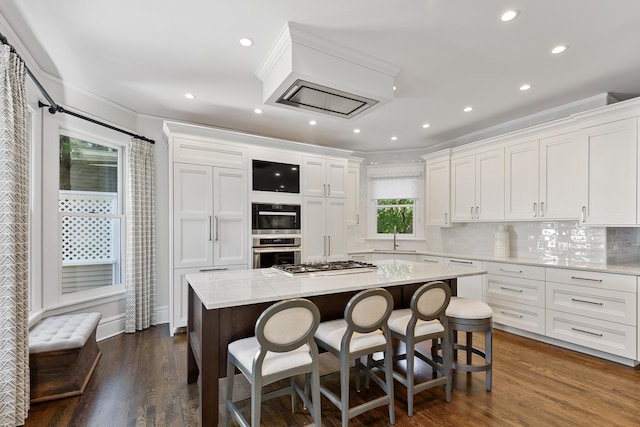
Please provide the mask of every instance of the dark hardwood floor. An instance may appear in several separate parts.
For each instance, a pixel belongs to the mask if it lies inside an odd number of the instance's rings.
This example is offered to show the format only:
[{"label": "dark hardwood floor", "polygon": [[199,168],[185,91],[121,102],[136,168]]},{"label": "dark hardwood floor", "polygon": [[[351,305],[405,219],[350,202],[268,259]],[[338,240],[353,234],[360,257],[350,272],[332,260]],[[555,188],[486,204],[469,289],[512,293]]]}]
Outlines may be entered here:
[{"label": "dark hardwood floor", "polygon": [[[414,417],[408,418],[406,412],[406,393],[404,387],[396,383],[396,426],[424,426],[431,425],[454,426],[634,426],[640,424],[640,370],[635,369],[530,340],[500,331],[494,331],[494,359],[493,392],[485,392],[484,373],[468,374],[455,372],[452,402],[446,404],[442,387],[426,391],[416,396]],[[181,333],[170,339],[167,324],[137,334],[117,336],[98,343],[103,355],[85,393],[81,396],[33,405],[25,426],[198,426],[198,385],[186,383],[186,335]],[[263,426],[299,425],[311,422],[311,418],[299,405],[295,413],[291,414],[289,398],[283,397],[271,401],[263,406]],[[350,426],[387,426],[389,418],[385,407],[360,415],[351,421]],[[323,426],[340,426],[340,414],[324,397],[322,403]],[[370,390],[363,390],[360,395],[354,391],[350,397],[355,401],[377,391],[373,385]],[[246,384],[238,375],[237,394],[248,396]],[[323,371],[335,366],[329,355],[325,353],[322,357]]]}]

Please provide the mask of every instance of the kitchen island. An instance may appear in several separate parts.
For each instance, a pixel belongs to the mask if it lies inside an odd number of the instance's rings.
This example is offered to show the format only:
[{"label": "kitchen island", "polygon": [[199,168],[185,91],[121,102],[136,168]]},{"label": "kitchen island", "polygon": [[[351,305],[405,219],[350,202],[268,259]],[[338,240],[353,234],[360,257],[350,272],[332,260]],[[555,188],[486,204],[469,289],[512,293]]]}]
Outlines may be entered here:
[{"label": "kitchen island", "polygon": [[341,318],[347,301],[360,290],[384,286],[393,295],[395,308],[408,307],[413,292],[423,283],[438,280],[448,282],[454,295],[456,288],[456,278],[482,274],[486,272],[454,267],[448,267],[397,260],[377,261],[378,271],[371,271],[343,274],[289,276],[271,269],[216,271],[187,275],[188,289],[188,350],[187,363],[189,384],[198,381],[200,400],[200,425],[217,425],[219,413],[219,388],[218,380],[226,375],[226,351],[228,343],[238,339],[254,335],[255,322],[261,313],[274,302],[289,298],[304,297],[314,302],[320,310],[323,321]]}]

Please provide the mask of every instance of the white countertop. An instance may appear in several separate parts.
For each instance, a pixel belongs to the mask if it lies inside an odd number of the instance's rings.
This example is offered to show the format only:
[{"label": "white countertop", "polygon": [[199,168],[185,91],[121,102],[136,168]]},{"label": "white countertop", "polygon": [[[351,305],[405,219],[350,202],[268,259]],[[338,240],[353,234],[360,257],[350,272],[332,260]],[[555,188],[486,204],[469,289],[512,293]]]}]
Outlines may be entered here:
[{"label": "white countertop", "polygon": [[577,270],[640,276],[640,262],[624,264],[598,264],[574,261],[563,262],[553,261],[543,261],[530,258],[514,257],[503,258],[486,255],[479,255],[459,254],[429,251],[408,251],[398,250],[394,252],[393,250],[370,250],[363,249],[361,250],[349,251],[349,255],[374,253],[391,255],[395,253],[399,254],[436,256],[439,257],[496,262],[547,267],[572,269]]},{"label": "white countertop", "polygon": [[188,274],[186,278],[189,284],[207,309],[213,309],[245,305],[263,302],[277,301],[289,298],[313,296],[360,290],[377,287],[385,287],[485,274],[485,271],[477,271],[459,267],[449,267],[406,261],[389,259],[374,262],[378,267],[378,271],[325,276],[297,276],[291,277],[271,269],[230,270]]}]

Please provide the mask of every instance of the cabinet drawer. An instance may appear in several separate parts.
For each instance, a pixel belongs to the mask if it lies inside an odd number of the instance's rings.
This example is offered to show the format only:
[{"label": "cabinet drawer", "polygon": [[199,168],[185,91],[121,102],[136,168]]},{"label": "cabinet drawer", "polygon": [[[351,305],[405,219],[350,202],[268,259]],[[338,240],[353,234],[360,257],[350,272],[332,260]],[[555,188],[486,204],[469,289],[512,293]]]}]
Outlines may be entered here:
[{"label": "cabinet drawer", "polygon": [[517,264],[486,262],[485,264],[485,268],[489,274],[493,274],[514,277],[522,277],[527,279],[540,280],[545,280],[545,268],[533,266]]},{"label": "cabinet drawer", "polygon": [[488,297],[545,308],[545,285],[544,281],[524,279],[523,278],[509,277],[492,274],[487,274],[484,289],[484,294]]},{"label": "cabinet drawer", "polygon": [[369,253],[365,253],[363,254],[353,254],[349,255],[349,257],[351,260],[364,262],[371,262],[371,254]]},{"label": "cabinet drawer", "polygon": [[425,264],[442,265],[444,264],[444,259],[441,257],[425,255],[419,255],[418,258],[418,262],[425,263]]},{"label": "cabinet drawer", "polygon": [[614,290],[637,293],[636,276],[575,270],[571,270],[551,268],[546,268],[546,278],[547,282],[563,283],[596,288]]},{"label": "cabinet drawer", "polygon": [[493,311],[493,321],[496,323],[543,335],[545,334],[545,312],[544,308],[536,307],[493,298],[487,296],[486,301]]},{"label": "cabinet drawer", "polygon": [[551,310],[546,310],[546,335],[551,337],[608,353],[636,360],[636,328],[631,326],[619,324],[567,313],[563,313]]},{"label": "cabinet drawer", "polygon": [[548,282],[546,292],[546,307],[550,309],[610,321],[621,323],[631,326],[637,326],[636,294],[634,293],[572,285]]},{"label": "cabinet drawer", "polygon": [[180,162],[194,164],[229,167],[243,169],[247,169],[247,148],[236,145],[224,144],[212,141],[191,139],[175,137],[173,143],[174,162]]}]

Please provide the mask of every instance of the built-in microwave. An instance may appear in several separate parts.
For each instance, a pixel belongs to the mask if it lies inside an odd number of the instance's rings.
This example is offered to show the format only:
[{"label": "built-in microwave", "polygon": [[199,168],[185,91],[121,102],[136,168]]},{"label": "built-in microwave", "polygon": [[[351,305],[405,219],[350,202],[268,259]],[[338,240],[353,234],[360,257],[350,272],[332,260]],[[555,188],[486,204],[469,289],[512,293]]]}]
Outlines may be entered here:
[{"label": "built-in microwave", "polygon": [[252,234],[300,234],[300,205],[282,204],[274,204],[252,203]]},{"label": "built-in microwave", "polygon": [[259,160],[254,159],[252,162],[252,190],[257,191],[292,193],[300,193],[300,165]]}]

